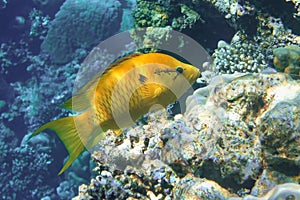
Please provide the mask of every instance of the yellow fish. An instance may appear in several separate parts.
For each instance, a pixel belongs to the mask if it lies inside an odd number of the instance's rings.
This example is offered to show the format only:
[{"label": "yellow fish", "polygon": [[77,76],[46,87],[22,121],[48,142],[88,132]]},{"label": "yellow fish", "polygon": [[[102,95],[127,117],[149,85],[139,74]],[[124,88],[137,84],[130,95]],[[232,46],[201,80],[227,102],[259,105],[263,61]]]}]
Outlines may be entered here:
[{"label": "yellow fish", "polygon": [[183,63],[176,59],[168,55],[160,53],[150,53],[146,54],[134,54],[121,59],[111,65],[103,72],[98,74],[84,86],[70,99],[64,103],[62,107],[68,109],[79,112],[80,114],[59,119],[45,124],[32,133],[31,138],[46,129],[54,130],[69,152],[69,158],[59,173],[63,173],[82,152],[96,145],[101,139],[105,137],[105,132],[109,129],[113,130],[118,135],[124,127],[131,125],[139,118],[148,112],[157,104],[164,107],[178,99],[196,80],[200,75],[199,69],[191,65]]}]

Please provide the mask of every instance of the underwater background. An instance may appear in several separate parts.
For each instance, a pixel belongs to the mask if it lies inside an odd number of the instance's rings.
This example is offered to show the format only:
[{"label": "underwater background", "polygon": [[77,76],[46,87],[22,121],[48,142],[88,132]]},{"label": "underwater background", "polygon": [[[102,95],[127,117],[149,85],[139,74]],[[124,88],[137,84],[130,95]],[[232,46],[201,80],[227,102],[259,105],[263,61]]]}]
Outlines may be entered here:
[{"label": "underwater background", "polygon": [[[263,199],[300,199],[300,35],[300,0],[294,0],[135,0],[0,0],[0,64],[0,200],[17,199],[152,199],[255,199],[259,197]],[[28,136],[41,125],[52,120],[69,115],[69,112],[60,108],[64,101],[71,97],[76,76],[82,62],[94,47],[115,34],[136,28],[147,28],[144,39],[133,36],[139,43],[154,43],[162,38],[167,40],[173,30],[186,34],[202,45],[211,57],[213,62],[198,66],[204,69],[193,94],[187,98],[185,113],[169,113],[162,110],[148,114],[118,137],[110,133],[100,143],[99,149],[92,154],[84,152],[64,174],[57,176],[67,155],[66,148],[52,132],[43,133],[27,141]],[[103,53],[103,57],[111,55]],[[156,29],[146,27],[161,27]]]}]

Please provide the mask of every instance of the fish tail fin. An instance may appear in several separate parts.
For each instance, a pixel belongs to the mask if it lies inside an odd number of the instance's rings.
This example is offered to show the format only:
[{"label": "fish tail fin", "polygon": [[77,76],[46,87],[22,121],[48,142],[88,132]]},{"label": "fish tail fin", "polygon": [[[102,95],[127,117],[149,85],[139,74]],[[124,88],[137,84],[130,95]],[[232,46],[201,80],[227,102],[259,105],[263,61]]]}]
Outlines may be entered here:
[{"label": "fish tail fin", "polygon": [[67,118],[62,118],[45,124],[32,133],[28,140],[42,131],[46,129],[49,129],[55,132],[60,139],[63,143],[67,150],[69,154],[69,157],[67,161],[64,165],[62,169],[60,170],[59,175],[63,173],[85,149],[84,145],[75,126],[74,117],[65,117]]}]

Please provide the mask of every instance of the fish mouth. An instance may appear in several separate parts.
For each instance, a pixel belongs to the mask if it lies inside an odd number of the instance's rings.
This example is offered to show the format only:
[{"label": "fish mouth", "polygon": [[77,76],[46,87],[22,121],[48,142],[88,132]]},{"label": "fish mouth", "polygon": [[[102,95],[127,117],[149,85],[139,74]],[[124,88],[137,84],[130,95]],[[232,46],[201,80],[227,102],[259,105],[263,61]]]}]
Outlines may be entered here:
[{"label": "fish mouth", "polygon": [[190,79],[193,80],[195,80],[201,77],[201,74],[199,69],[198,69],[194,71],[196,72],[194,74],[193,72],[190,76]]},{"label": "fish mouth", "polygon": [[201,78],[202,75],[201,74],[200,70],[198,68],[197,70],[197,74],[196,78]]}]

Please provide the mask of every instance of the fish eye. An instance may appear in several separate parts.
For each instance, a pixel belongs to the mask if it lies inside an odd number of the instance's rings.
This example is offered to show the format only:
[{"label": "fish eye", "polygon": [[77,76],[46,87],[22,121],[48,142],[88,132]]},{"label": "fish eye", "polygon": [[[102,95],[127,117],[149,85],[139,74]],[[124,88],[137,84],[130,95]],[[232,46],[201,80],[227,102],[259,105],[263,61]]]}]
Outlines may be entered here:
[{"label": "fish eye", "polygon": [[176,69],[177,72],[179,73],[183,73],[184,69],[180,66],[179,65]]},{"label": "fish eye", "polygon": [[286,196],[285,200],[295,200],[296,198],[294,195],[290,194],[291,195]]}]

